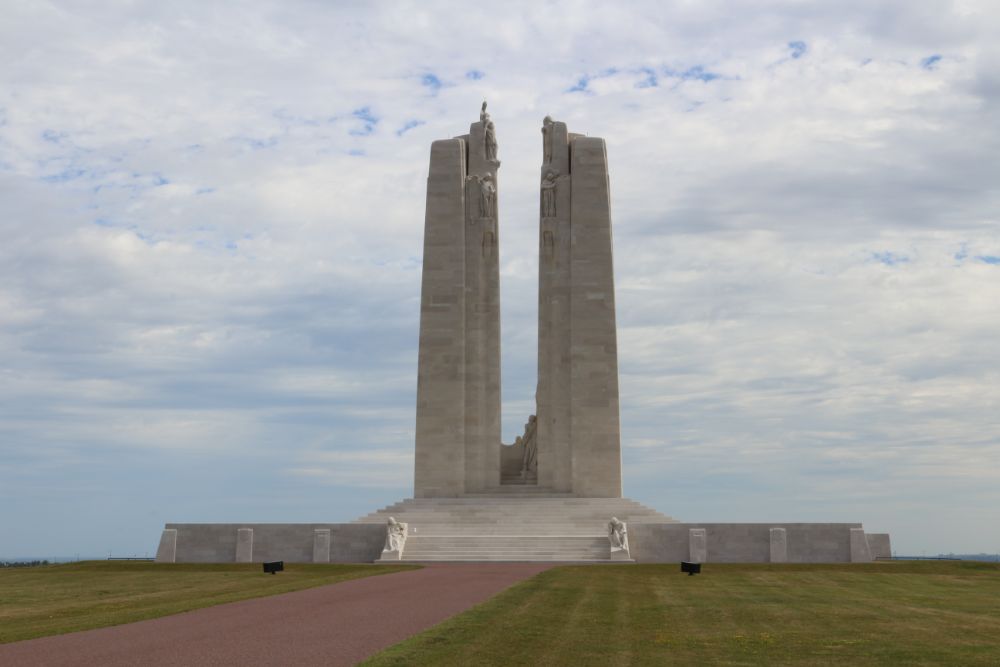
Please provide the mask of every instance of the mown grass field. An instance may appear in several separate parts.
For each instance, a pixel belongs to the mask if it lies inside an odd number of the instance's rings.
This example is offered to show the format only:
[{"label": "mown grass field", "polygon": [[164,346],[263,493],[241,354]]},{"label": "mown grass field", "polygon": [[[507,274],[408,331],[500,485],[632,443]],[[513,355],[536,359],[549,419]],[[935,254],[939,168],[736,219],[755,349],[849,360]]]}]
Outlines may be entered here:
[{"label": "mown grass field", "polygon": [[276,575],[264,575],[260,564],[160,564],[145,562],[115,562],[91,561],[43,567],[0,569],[0,643],[126,623],[229,602],[293,591],[368,576],[400,571],[415,566],[395,565],[287,564],[284,572]]},{"label": "mown grass field", "polygon": [[703,565],[703,574],[691,577],[680,574],[678,566],[638,565],[578,566],[556,568],[519,584],[487,602],[375,656],[364,665],[576,665],[884,665],[1000,665],[1000,564],[960,562],[890,562],[859,565]]}]

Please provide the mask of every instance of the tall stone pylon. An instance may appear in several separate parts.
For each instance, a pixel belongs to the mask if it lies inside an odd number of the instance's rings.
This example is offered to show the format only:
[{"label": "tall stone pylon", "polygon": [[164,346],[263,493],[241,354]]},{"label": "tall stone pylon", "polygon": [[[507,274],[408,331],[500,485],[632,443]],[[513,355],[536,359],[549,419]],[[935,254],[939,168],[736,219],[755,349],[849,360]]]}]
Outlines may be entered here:
[{"label": "tall stone pylon", "polygon": [[543,163],[541,169],[539,256],[539,309],[537,411],[537,485],[585,497],[621,497],[621,453],[615,301],[613,271],[609,173],[604,139],[569,133],[565,124],[547,117],[543,122]]},{"label": "tall stone pylon", "polygon": [[497,176],[499,165],[495,130],[484,101],[479,122],[472,123],[469,134],[432,143],[427,188],[418,367],[414,492],[416,497],[445,497],[485,491],[500,484],[500,347]]}]

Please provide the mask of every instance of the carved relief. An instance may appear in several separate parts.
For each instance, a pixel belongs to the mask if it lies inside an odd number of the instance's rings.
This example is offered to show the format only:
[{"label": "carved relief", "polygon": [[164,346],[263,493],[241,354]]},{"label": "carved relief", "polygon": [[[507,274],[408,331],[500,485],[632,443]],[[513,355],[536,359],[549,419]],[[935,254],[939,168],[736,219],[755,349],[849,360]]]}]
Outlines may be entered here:
[{"label": "carved relief", "polygon": [[493,257],[493,249],[495,246],[495,234],[491,231],[484,231],[482,238],[482,257],[486,259]]},{"label": "carved relief", "polygon": [[543,218],[556,217],[557,213],[556,208],[556,172],[550,170],[546,175],[541,185],[541,214]]},{"label": "carved relief", "polygon": [[549,260],[553,258],[554,254],[554,235],[552,231],[545,230],[542,234],[542,248],[544,257]]}]

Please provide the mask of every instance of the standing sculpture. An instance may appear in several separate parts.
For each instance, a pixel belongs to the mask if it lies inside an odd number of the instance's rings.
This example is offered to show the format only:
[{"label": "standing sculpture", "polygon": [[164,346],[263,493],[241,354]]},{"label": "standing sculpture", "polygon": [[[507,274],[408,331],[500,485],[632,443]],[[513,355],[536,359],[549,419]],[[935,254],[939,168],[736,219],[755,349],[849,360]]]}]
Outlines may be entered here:
[{"label": "standing sculpture", "polygon": [[476,177],[480,187],[479,216],[486,219],[494,218],[496,214],[496,188],[491,176],[488,173],[482,177]]},{"label": "standing sculpture", "polygon": [[485,156],[487,161],[493,162],[497,162],[497,143],[494,122],[487,120],[485,124]]},{"label": "standing sculpture", "polygon": [[553,218],[557,216],[556,205],[556,173],[550,170],[546,175],[541,186],[541,214],[543,218]]},{"label": "standing sculpture", "polygon": [[547,164],[552,162],[553,129],[554,127],[554,122],[551,116],[546,116],[543,120],[543,126],[541,130],[543,137],[543,162]]}]

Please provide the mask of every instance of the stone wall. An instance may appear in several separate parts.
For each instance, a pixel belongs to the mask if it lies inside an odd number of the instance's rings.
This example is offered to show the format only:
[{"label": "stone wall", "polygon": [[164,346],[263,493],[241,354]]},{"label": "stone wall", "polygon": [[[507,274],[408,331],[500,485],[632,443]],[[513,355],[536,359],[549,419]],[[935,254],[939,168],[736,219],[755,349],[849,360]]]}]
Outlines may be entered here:
[{"label": "stone wall", "polygon": [[[628,527],[632,559],[638,562],[653,563],[695,561],[725,563],[778,562],[798,563],[853,562],[866,560],[861,554],[852,555],[852,531],[862,530],[861,523],[703,523],[652,524],[630,523]],[[885,536],[883,549],[887,549],[889,537]],[[867,560],[874,558],[874,552]]]},{"label": "stone wall", "polygon": [[183,524],[166,524],[157,554],[157,562],[199,563],[284,561],[295,563],[328,562],[372,562],[379,557],[385,541],[385,526],[381,524]]}]

